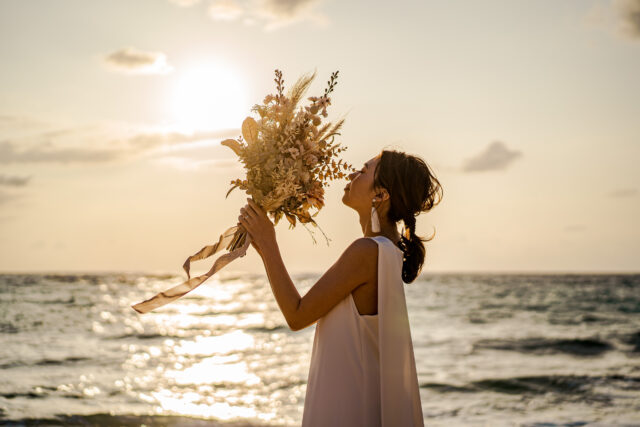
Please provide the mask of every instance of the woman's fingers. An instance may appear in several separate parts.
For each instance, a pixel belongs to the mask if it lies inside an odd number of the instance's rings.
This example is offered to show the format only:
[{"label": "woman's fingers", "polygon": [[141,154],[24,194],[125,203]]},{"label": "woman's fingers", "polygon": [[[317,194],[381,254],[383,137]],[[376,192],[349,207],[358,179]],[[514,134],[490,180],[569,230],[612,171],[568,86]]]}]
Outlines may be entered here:
[{"label": "woman's fingers", "polygon": [[[250,215],[258,215],[258,212],[248,203],[243,209]],[[247,200],[249,200],[248,198]]]},{"label": "woman's fingers", "polygon": [[262,209],[254,202],[250,199],[246,199],[250,202],[242,208],[241,207],[241,212],[246,215],[252,219],[257,219],[261,217],[266,218],[266,215]]},{"label": "woman's fingers", "polygon": [[256,204],[251,198],[247,198],[248,204],[247,206],[257,215],[261,215],[260,216],[264,215],[264,213],[261,207]]},{"label": "woman's fingers", "polygon": [[271,222],[266,215],[261,207],[250,198],[247,198],[248,203],[240,209],[240,215],[238,216],[239,224],[243,225],[243,226],[248,232],[252,225],[256,225],[260,218],[263,218],[268,221]]},{"label": "woman's fingers", "polygon": [[255,219],[256,214],[247,206],[241,208],[241,216],[248,220],[252,220]]},{"label": "woman's fingers", "polygon": [[257,218],[256,214],[250,209],[246,207],[241,208],[241,213],[238,218],[240,222],[244,227],[248,231],[256,224]]}]

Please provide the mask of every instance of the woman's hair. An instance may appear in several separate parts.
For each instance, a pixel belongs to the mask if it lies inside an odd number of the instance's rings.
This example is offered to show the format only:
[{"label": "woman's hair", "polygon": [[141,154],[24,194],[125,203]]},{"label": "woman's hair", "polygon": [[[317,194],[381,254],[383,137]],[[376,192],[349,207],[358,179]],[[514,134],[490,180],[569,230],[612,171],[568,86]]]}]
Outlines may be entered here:
[{"label": "woman's hair", "polygon": [[379,162],[375,171],[373,184],[374,188],[381,187],[386,188],[390,195],[390,205],[387,218],[394,223],[402,219],[405,225],[405,234],[401,238],[401,245],[404,253],[402,273],[402,278],[405,283],[412,283],[420,273],[425,259],[426,250],[423,243],[432,240],[436,232],[429,238],[425,239],[415,234],[416,218],[421,212],[428,212],[441,201],[443,191],[441,185],[424,160],[417,156],[394,150],[382,150]]}]

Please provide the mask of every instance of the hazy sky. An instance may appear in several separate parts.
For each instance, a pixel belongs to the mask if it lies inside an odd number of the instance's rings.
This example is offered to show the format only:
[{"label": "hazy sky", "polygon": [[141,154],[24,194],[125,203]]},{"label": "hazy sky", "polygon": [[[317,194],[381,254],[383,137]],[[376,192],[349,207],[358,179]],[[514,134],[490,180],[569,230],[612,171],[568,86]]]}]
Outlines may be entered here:
[{"label": "hazy sky", "polygon": [[[539,0],[386,2],[297,0],[128,0],[0,0],[0,271],[149,271],[182,273],[182,262],[234,224],[247,195],[236,190],[225,200],[230,181],[245,175],[233,152],[218,142],[239,135],[239,126],[254,104],[275,91],[274,68],[283,70],[286,90],[303,73],[319,73],[306,96],[321,95],[332,72],[340,70],[329,113],[330,121],[347,114],[340,142],[348,147],[343,158],[357,167],[386,147],[420,155],[431,167],[445,189],[442,203],[417,219],[417,233],[436,236],[428,245],[425,271],[640,271],[640,1]],[[304,226],[290,230],[285,220],[275,228],[288,271],[325,271],[352,240],[362,235],[356,212],[341,203],[343,179],[326,188],[326,207],[315,217],[331,241],[329,247],[317,228],[315,245]],[[224,270],[264,271],[260,257],[252,249]],[[195,275],[209,270],[213,258],[192,264]]]}]

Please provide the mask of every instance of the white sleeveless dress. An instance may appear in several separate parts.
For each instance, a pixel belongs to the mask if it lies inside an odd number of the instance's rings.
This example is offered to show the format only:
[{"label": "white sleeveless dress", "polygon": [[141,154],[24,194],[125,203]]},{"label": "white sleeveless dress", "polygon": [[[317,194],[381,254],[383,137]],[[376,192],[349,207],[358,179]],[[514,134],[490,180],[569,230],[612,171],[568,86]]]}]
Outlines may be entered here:
[{"label": "white sleeveless dress", "polygon": [[302,427],[379,426],[389,427],[424,426],[423,417],[414,355],[402,278],[403,253],[391,240],[384,236],[370,237],[378,243],[378,311],[376,315],[361,315],[358,311],[351,293],[324,316],[317,320],[307,384],[302,423]]}]

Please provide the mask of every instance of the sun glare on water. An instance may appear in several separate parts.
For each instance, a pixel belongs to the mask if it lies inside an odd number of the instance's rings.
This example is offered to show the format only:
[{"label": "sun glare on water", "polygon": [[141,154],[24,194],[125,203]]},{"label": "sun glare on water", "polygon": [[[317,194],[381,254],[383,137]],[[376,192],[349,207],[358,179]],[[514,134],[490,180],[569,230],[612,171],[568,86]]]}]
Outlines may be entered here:
[{"label": "sun glare on water", "polygon": [[171,110],[177,126],[182,129],[190,132],[198,130],[213,130],[229,128],[239,128],[243,120],[249,113],[250,106],[246,102],[246,91],[239,73],[231,67],[221,64],[204,64],[197,66],[191,67],[181,74],[176,84],[171,102]]}]

